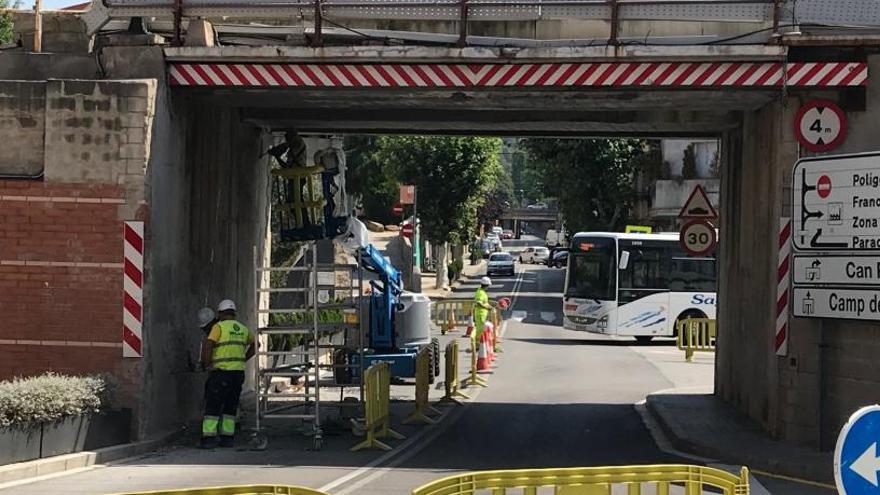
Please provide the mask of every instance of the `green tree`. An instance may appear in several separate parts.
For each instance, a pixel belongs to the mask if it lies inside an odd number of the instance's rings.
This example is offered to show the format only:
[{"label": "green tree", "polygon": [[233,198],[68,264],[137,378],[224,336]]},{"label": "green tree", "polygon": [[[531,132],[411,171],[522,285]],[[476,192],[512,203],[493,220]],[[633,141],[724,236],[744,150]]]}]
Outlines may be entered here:
[{"label": "green tree", "polygon": [[[0,14],[0,43],[5,44],[13,43],[13,16],[9,13]],[[21,1],[0,0],[0,8],[20,8],[21,4]]]},{"label": "green tree", "polygon": [[683,155],[682,178],[686,180],[694,179],[698,178],[697,163],[694,144],[689,144],[685,149]]},{"label": "green tree", "polygon": [[379,138],[375,158],[382,166],[389,177],[395,177],[399,182],[417,185],[419,215],[422,220],[421,231],[426,240],[439,247],[437,278],[436,285],[442,287],[448,284],[446,276],[446,245],[450,242],[469,242],[476,230],[476,211],[485,201],[499,174],[500,164],[498,158],[501,147],[499,138],[455,137],[392,136]]},{"label": "green tree", "polygon": [[514,201],[513,183],[511,179],[511,173],[505,166],[498,167],[495,176],[491,178],[492,186],[486,194],[483,202],[477,211],[477,225],[492,226],[501,216],[505,208],[508,208]]},{"label": "green tree", "polygon": [[619,231],[626,225],[635,199],[634,172],[637,162],[635,158],[644,153],[644,143],[638,140],[624,139],[613,140],[591,139],[547,139],[529,138],[520,144],[529,154],[528,162],[544,195],[557,198],[568,231],[592,230]]},{"label": "green tree", "polygon": [[346,187],[348,193],[360,198],[365,217],[384,224],[398,223],[400,219],[391,212],[393,205],[397,202],[399,195],[397,178],[389,174],[381,162],[375,159],[379,144],[379,138],[374,136],[347,136],[344,141],[347,168]]}]

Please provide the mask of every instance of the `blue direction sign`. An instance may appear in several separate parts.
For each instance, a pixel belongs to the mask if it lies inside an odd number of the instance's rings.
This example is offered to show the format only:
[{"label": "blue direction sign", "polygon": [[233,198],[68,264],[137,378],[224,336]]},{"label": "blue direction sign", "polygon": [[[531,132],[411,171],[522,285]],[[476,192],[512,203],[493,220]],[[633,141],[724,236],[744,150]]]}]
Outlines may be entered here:
[{"label": "blue direction sign", "polygon": [[836,446],[834,461],[834,472],[838,493],[845,495],[880,495],[880,481],[877,476],[880,471],[880,452],[877,447],[880,442],[880,406],[876,405],[863,408],[853,414],[841,431]]}]

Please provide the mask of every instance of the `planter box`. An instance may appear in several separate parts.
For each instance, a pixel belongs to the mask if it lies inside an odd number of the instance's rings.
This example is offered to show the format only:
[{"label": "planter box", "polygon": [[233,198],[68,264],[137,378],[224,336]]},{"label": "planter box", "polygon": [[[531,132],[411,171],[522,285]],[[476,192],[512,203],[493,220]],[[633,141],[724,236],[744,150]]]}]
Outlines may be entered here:
[{"label": "planter box", "polygon": [[53,423],[47,423],[43,425],[40,453],[40,457],[48,457],[82,451],[84,448],[86,436],[90,422],[90,415],[82,416],[69,417]]},{"label": "planter box", "polygon": [[16,427],[0,428],[0,465],[2,465],[40,458],[41,428],[38,426],[30,428],[22,428]]},{"label": "planter box", "polygon": [[91,450],[130,442],[131,424],[131,409],[123,409],[114,411],[105,411],[91,416],[91,421],[85,439],[84,450]]}]

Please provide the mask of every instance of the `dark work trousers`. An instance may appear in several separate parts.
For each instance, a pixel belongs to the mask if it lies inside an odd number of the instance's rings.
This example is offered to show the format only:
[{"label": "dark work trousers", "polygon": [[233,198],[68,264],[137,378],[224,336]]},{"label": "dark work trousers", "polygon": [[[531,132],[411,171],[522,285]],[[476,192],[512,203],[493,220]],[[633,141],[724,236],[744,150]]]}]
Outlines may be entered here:
[{"label": "dark work trousers", "polygon": [[[234,419],[236,415],[244,379],[244,371],[235,371],[215,370],[210,373],[206,386],[205,418],[216,418],[220,430],[219,434],[230,436],[234,434]],[[205,430],[203,424],[203,435],[214,433]]]}]

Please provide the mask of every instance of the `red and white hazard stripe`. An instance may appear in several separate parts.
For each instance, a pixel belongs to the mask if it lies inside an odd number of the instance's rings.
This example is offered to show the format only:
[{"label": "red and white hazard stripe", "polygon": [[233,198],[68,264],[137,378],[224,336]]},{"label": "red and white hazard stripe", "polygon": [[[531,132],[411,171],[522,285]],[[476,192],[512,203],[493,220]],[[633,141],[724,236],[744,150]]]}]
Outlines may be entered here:
[{"label": "red and white hazard stripe", "polygon": [[763,87],[772,88],[786,86],[813,87],[861,86],[867,84],[868,64],[859,62],[784,63],[780,62],[608,62],[602,63],[477,64],[293,64],[171,63],[169,69],[171,84],[179,86],[305,87],[435,88],[440,87],[661,87],[678,88]]},{"label": "red and white hazard stripe", "polygon": [[776,298],[776,318],[775,351],[777,356],[788,356],[788,345],[789,301],[791,249],[791,219],[783,216],[780,220],[780,227],[778,241],[777,293]]},{"label": "red and white hazard stripe", "polygon": [[144,221],[126,221],[124,225],[124,252],[123,337],[123,357],[142,357],[143,287],[144,231]]}]

